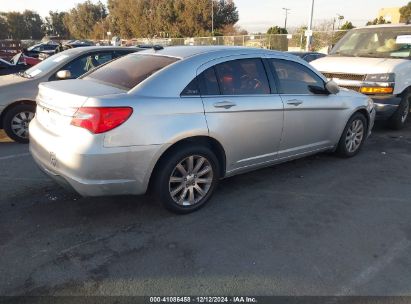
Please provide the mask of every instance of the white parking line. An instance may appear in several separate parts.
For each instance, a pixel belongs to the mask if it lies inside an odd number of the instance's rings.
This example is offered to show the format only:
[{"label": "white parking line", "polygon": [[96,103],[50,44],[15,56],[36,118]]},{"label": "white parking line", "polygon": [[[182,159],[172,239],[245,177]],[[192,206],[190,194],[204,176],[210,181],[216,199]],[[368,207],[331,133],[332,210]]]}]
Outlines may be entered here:
[{"label": "white parking line", "polygon": [[20,153],[22,154],[18,154],[6,156],[0,157],[0,160],[4,160],[16,158],[21,157],[28,156],[31,154],[29,153]]},{"label": "white parking line", "polygon": [[342,288],[336,295],[341,296],[355,295],[355,289],[365,284],[375,277],[375,276],[390,264],[404,252],[410,245],[410,241],[403,239],[392,246],[388,253],[381,257],[377,261],[366,268],[362,271],[347,285]]}]

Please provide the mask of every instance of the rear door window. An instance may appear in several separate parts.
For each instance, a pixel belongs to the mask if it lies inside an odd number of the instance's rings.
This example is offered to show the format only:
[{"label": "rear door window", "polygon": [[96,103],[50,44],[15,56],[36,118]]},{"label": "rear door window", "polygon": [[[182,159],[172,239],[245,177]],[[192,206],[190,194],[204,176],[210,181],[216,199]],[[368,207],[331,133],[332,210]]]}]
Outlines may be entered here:
[{"label": "rear door window", "polygon": [[154,55],[149,55],[137,54],[135,55],[125,56],[106,65],[87,75],[84,79],[98,81],[124,89],[129,90],[133,88],[156,72],[179,60],[178,58]]},{"label": "rear door window", "polygon": [[265,94],[270,94],[270,87],[265,69],[261,59],[255,58],[250,59],[242,59],[229,61],[216,65],[215,69],[220,89],[222,95],[242,95]]},{"label": "rear door window", "polygon": [[220,95],[220,91],[217,78],[215,73],[214,66],[206,70],[199,75],[190,82],[180,95],[185,96],[193,96],[197,95],[198,96],[203,95],[201,96],[214,95]]}]

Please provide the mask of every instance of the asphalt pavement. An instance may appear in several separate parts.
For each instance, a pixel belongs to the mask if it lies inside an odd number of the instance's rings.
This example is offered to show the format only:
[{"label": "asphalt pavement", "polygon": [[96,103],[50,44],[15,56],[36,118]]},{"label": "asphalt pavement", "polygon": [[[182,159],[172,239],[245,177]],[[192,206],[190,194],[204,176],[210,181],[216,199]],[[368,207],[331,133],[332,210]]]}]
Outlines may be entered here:
[{"label": "asphalt pavement", "polygon": [[39,171],[28,152],[28,146],[12,143],[0,132],[0,295],[319,295],[411,295],[411,125],[399,132],[390,131],[378,126],[360,154],[353,159],[340,159],[331,154],[322,154],[227,179],[221,182],[216,194],[206,207],[193,214],[180,216],[169,213],[150,197],[121,197],[83,198],[62,188]]}]

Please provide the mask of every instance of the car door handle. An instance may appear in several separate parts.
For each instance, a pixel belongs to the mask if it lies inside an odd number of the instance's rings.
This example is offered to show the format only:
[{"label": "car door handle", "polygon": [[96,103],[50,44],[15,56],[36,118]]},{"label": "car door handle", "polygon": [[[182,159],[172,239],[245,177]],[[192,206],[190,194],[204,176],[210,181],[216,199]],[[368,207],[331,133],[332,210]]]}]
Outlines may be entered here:
[{"label": "car door handle", "polygon": [[236,104],[232,102],[226,101],[222,101],[224,102],[220,102],[214,103],[214,107],[217,108],[221,108],[230,109],[232,107],[236,106]]},{"label": "car door handle", "polygon": [[304,102],[303,101],[295,99],[291,100],[288,100],[287,103],[289,105],[299,106],[300,105]]}]

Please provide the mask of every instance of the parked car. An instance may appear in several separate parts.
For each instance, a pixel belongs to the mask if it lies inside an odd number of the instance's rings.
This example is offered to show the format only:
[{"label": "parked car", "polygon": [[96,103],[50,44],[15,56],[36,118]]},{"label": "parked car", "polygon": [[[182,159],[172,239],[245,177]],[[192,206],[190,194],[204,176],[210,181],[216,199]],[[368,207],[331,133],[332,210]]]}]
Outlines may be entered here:
[{"label": "parked car", "polygon": [[38,58],[39,54],[44,51],[54,51],[58,45],[56,42],[50,41],[48,41],[50,42],[37,44],[30,47],[25,50],[25,54],[30,57]]},{"label": "parked car", "polygon": [[334,79],[339,85],[371,96],[374,101],[377,112],[377,119],[387,120],[390,127],[394,129],[400,129],[404,127],[409,116],[411,95],[411,25],[386,25],[368,26],[354,29],[347,33],[336,45],[327,57],[311,62],[311,64],[323,73],[329,79]]},{"label": "parked car", "polygon": [[52,56],[22,73],[0,77],[0,129],[4,129],[8,136],[17,142],[28,143],[28,124],[34,115],[35,109],[35,99],[38,92],[38,83],[70,78],[76,78],[101,64],[122,56],[140,50],[117,47],[85,47],[67,50]]},{"label": "parked car", "polygon": [[41,62],[42,61],[48,58],[56,53],[56,49],[52,50],[46,50],[42,51],[38,54],[38,58]]},{"label": "parked car", "polygon": [[287,52],[293,55],[297,56],[308,62],[310,62],[317,59],[327,56],[326,54],[315,52],[305,52],[299,51],[301,52]]},{"label": "parked car", "polygon": [[[17,63],[13,62],[15,61],[9,62],[11,61],[4,60],[0,58],[0,76],[12,74],[17,73],[20,71],[23,71],[27,69],[28,68],[27,65],[22,62],[17,61]],[[1,83],[1,79],[3,78],[0,78],[0,85]]]},{"label": "parked car", "polygon": [[[94,43],[90,41],[86,40],[70,40],[65,42],[62,46],[62,50],[67,50],[73,48],[81,47],[94,46]],[[38,57],[40,60],[44,60],[58,52],[58,44],[54,49],[50,50],[45,49],[45,50],[39,52]]]},{"label": "parked car", "polygon": [[99,68],[79,79],[41,84],[37,101],[37,113],[30,125],[30,150],[35,160],[44,171],[61,182],[69,185],[82,195],[87,196],[130,194],[144,194],[150,186],[168,209],[181,213],[187,213],[198,209],[208,201],[215,190],[219,179],[323,151],[335,151],[344,158],[358,154],[372,127],[375,113],[371,99],[361,94],[344,89],[340,91],[338,86],[324,77],[303,60],[289,54],[260,49],[212,46],[204,47],[181,46],[146,51],[126,56]]}]

